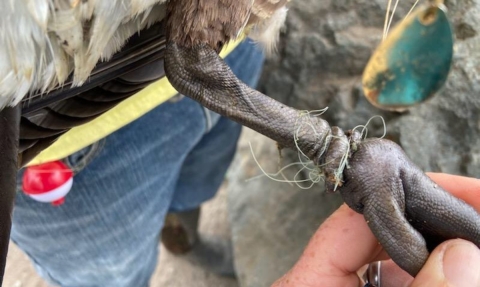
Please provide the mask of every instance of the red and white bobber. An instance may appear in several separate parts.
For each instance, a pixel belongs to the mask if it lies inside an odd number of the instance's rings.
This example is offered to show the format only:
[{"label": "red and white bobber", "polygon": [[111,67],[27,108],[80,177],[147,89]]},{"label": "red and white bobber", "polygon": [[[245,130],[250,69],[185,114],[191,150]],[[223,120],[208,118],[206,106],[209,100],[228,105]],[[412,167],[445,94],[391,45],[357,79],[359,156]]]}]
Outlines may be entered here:
[{"label": "red and white bobber", "polygon": [[61,161],[60,160],[27,167],[23,175],[23,182],[22,186],[24,193],[31,197],[33,199],[40,202],[49,202],[56,206],[63,204],[67,193],[71,190],[73,182],[73,171],[65,164]]}]

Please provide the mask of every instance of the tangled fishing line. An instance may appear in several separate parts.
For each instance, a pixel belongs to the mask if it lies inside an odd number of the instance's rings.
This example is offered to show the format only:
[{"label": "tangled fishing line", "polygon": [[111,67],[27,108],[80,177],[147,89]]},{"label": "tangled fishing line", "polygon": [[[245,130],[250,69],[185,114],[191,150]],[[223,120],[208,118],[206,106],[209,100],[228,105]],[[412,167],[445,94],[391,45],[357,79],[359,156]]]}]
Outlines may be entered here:
[{"label": "tangled fishing line", "polygon": [[[306,155],[301,149],[298,143],[300,136],[300,130],[303,134],[307,130],[311,132],[319,141],[323,140],[324,144],[319,153],[321,157],[326,151],[330,143],[334,139],[340,139],[345,145],[345,152],[342,156],[338,166],[334,173],[335,184],[334,189],[335,190],[342,185],[342,176],[343,172],[348,166],[348,160],[351,153],[352,143],[348,139],[330,134],[324,140],[318,131],[312,121],[312,117],[317,117],[322,115],[326,112],[328,108],[310,111],[300,111],[300,116],[295,124],[294,141],[297,149],[298,161],[289,164],[282,167],[275,173],[269,173],[265,171],[258,161],[254,153],[251,143],[249,143],[252,156],[258,166],[263,174],[249,179],[250,180],[265,176],[274,181],[288,183],[302,189],[309,189],[317,183],[325,181],[325,176],[324,167],[331,162],[328,162],[317,165],[311,160]],[[394,15],[398,7],[399,1],[388,0],[383,31],[383,41],[387,37],[394,18]],[[384,138],[386,134],[386,124],[384,118],[378,115],[370,118],[365,125],[358,125],[351,130],[352,134],[359,130],[361,141],[368,137],[368,127],[374,119],[380,119],[383,126],[383,135],[379,138]],[[285,171],[292,168],[298,168],[292,179],[287,178]],[[419,4],[420,0],[415,0],[407,14],[403,19],[409,16],[417,5]],[[427,0],[435,2],[440,0]],[[305,172],[307,172],[307,176],[304,176]]]},{"label": "tangled fishing line", "polygon": [[[329,162],[318,165],[315,165],[300,148],[298,144],[300,131],[305,132],[306,127],[314,134],[317,139],[321,140],[321,135],[312,122],[312,117],[318,117],[324,114],[328,108],[311,111],[302,111],[295,125],[294,141],[296,146],[297,151],[298,161],[286,165],[282,167],[275,173],[267,173],[256,158],[251,142],[249,142],[250,151],[255,162],[261,171],[261,175],[253,177],[246,181],[250,181],[265,176],[273,181],[294,184],[301,189],[310,189],[316,184],[325,181],[325,176],[324,167]],[[345,168],[348,168],[348,157],[350,153],[350,148],[351,144],[348,139],[329,134],[324,141],[324,145],[320,151],[319,156],[323,155],[326,151],[330,142],[334,138],[340,139],[344,141],[347,148],[341,159],[338,167],[335,171],[335,179],[336,183],[334,191],[341,183],[341,176]],[[383,138],[386,134],[386,125],[383,117],[377,115],[370,118],[365,125],[359,125],[353,128],[352,133],[360,129],[360,134],[362,139],[366,138],[368,134],[368,127],[373,119],[379,118],[382,122],[383,126],[383,135],[379,138]],[[285,176],[285,171],[296,167],[300,167],[296,172],[291,180]],[[304,177],[305,170],[307,174],[306,178],[301,178]]]}]

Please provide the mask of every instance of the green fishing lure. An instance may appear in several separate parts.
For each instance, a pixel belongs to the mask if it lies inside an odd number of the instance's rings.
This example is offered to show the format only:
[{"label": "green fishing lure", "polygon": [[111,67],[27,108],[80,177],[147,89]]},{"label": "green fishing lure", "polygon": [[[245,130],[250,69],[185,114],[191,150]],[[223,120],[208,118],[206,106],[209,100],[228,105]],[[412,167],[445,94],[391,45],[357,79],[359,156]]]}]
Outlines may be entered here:
[{"label": "green fishing lure", "polygon": [[446,8],[442,3],[435,3],[419,9],[412,13],[396,26],[384,41],[378,47],[365,68],[362,81],[364,93],[368,100],[374,105],[382,109],[396,111],[403,111],[430,98],[444,85],[450,69],[453,53],[453,34],[451,25],[447,17]]}]

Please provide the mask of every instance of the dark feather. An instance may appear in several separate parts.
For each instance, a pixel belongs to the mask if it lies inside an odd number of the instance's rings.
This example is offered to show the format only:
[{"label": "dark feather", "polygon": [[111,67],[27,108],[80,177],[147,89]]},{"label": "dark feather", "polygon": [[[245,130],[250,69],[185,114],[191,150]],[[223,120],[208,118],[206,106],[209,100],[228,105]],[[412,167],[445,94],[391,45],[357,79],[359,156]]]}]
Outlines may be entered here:
[{"label": "dark feather", "polygon": [[[135,94],[154,81],[164,76],[163,65],[164,30],[163,24],[159,23],[131,38],[125,47],[114,57],[108,62],[99,64],[92,74],[90,81],[81,87],[69,89],[61,88],[55,93],[40,97],[34,97],[24,102],[24,106],[20,129],[20,157],[22,166],[26,164],[42,151],[51,145],[60,136],[72,128],[90,121],[112,108],[125,99]],[[147,47],[156,47],[151,49]]]}]

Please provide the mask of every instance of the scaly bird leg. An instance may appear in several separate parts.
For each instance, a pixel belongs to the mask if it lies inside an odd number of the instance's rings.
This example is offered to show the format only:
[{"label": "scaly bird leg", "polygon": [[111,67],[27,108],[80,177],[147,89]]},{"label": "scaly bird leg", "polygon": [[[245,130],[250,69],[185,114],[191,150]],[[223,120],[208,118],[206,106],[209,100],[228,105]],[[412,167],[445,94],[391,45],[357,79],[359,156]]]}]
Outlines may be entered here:
[{"label": "scaly bird leg", "polygon": [[462,238],[472,242],[480,247],[480,216],[473,208],[444,190],[427,177],[420,169],[411,162],[400,147],[391,141],[380,139],[368,139],[358,144],[357,150],[349,161],[349,168],[344,170],[345,184],[339,191],[346,203],[357,212],[363,213],[373,233],[393,260],[403,269],[414,276],[418,273],[426,260],[430,251],[440,243],[449,239]]},{"label": "scaly bird leg", "polygon": [[[372,231],[386,251],[399,266],[414,276],[418,273],[428,257],[429,251],[440,242],[454,238],[461,238],[471,241],[480,247],[480,215],[471,207],[434,184],[425,174],[408,159],[399,146],[389,140],[373,139],[361,141],[357,133],[349,133],[348,137],[337,127],[330,128],[327,122],[284,105],[250,88],[240,81],[236,77],[216,53],[225,39],[214,41],[192,41],[195,35],[188,35],[188,29],[182,39],[174,29],[188,25],[182,22],[188,17],[181,17],[182,10],[170,7],[167,23],[167,48],[165,57],[165,68],[166,74],[172,84],[179,92],[188,96],[210,109],[253,129],[275,140],[283,147],[298,148],[318,165],[322,165],[327,179],[327,190],[331,191],[339,179],[343,185],[340,189],[342,197],[351,208],[364,215]],[[343,175],[336,173],[343,156],[347,153],[350,146],[350,151],[348,160],[349,166],[344,170]],[[222,21],[207,26],[222,30]],[[169,1],[169,6],[173,6],[185,0]],[[205,20],[203,13],[191,17]],[[231,10],[230,18],[235,18],[236,10]],[[308,125],[298,125],[306,120]],[[229,1],[217,0],[225,4]]]}]

